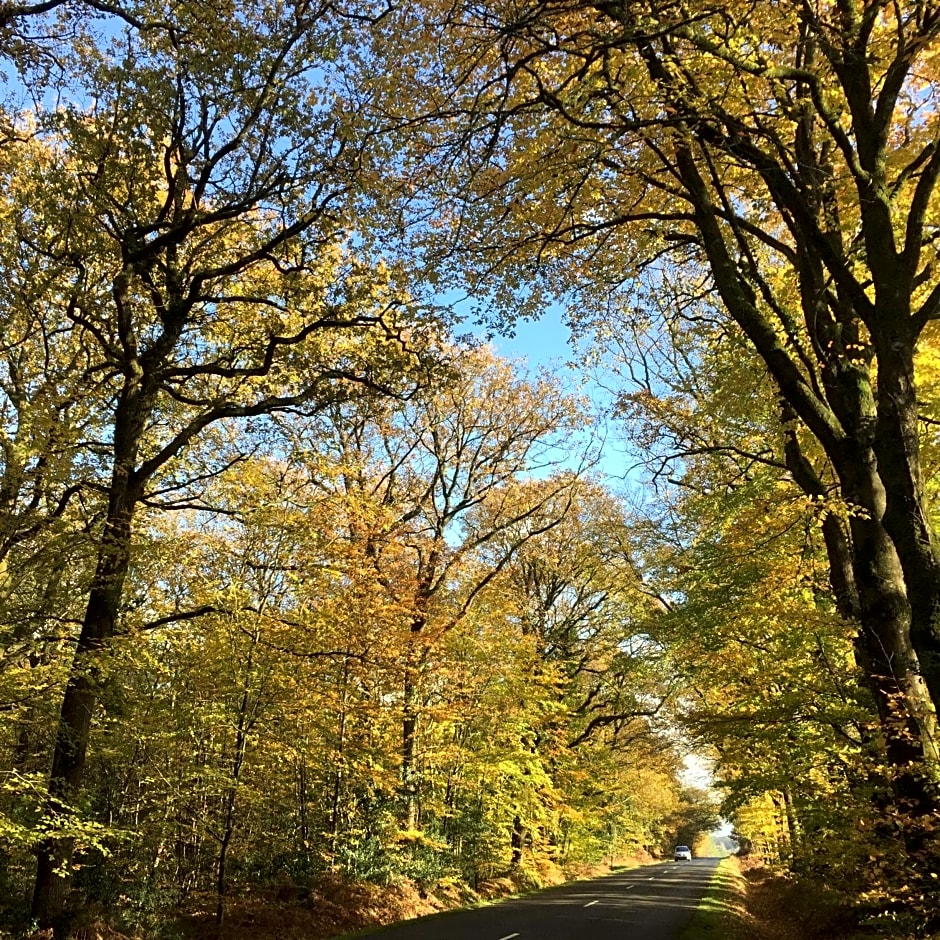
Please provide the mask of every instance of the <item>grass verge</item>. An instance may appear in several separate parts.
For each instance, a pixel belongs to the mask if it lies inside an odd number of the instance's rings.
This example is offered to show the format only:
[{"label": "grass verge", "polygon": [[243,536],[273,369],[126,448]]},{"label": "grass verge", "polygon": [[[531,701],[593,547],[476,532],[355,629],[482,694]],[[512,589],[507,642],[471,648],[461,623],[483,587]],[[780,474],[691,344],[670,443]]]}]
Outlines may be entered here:
[{"label": "grass verge", "polygon": [[739,862],[734,856],[722,859],[716,869],[709,886],[690,922],[680,936],[680,940],[745,940],[753,935],[749,928],[746,904],[746,883],[741,873]]}]

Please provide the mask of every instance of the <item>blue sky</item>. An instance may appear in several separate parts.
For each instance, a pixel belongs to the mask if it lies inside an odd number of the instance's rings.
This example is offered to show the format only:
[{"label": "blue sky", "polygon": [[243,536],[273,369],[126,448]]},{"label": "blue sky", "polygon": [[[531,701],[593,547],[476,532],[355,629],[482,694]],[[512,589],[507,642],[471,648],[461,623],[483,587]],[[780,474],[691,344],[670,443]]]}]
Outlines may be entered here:
[{"label": "blue sky", "polygon": [[519,321],[516,326],[514,338],[494,337],[493,344],[500,354],[510,358],[526,358],[531,366],[550,365],[560,361],[566,361],[571,358],[570,331],[562,321],[560,311],[551,307],[538,321]]},{"label": "blue sky", "polygon": [[[558,373],[565,383],[587,395],[601,407],[610,400],[610,393],[603,391],[584,369],[572,365],[577,353],[571,343],[571,333],[563,321],[563,311],[558,307],[550,307],[539,320],[518,321],[513,338],[497,336],[492,339],[492,344],[501,355],[513,359],[525,359],[533,370],[542,366]],[[615,425],[607,424],[606,428],[598,425],[594,430],[604,437],[603,455],[598,470],[615,485],[625,481],[631,490],[639,483],[638,472],[629,470],[635,464],[635,458],[626,453],[621,430]]]}]

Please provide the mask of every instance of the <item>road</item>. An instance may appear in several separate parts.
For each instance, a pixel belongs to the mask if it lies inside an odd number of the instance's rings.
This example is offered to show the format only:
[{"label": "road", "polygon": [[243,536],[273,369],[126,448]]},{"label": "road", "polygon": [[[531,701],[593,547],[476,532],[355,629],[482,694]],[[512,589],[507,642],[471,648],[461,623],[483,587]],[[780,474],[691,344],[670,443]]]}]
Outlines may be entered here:
[{"label": "road", "polygon": [[400,924],[374,934],[384,940],[675,940],[688,922],[714,873],[719,859],[696,859],[691,862],[667,862],[617,872],[599,879],[576,882],[484,908],[442,914]]}]

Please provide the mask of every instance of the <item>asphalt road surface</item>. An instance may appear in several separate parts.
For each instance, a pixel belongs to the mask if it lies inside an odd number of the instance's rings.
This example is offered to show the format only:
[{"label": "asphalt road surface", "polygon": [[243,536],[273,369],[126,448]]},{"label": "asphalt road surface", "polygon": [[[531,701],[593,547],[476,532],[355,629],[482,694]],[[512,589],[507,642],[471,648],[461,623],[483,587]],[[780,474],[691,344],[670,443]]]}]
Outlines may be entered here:
[{"label": "asphalt road surface", "polygon": [[696,859],[691,862],[667,862],[617,872],[599,879],[576,882],[484,908],[443,914],[411,921],[388,928],[375,935],[385,940],[674,940],[689,921],[714,873],[719,859]]}]

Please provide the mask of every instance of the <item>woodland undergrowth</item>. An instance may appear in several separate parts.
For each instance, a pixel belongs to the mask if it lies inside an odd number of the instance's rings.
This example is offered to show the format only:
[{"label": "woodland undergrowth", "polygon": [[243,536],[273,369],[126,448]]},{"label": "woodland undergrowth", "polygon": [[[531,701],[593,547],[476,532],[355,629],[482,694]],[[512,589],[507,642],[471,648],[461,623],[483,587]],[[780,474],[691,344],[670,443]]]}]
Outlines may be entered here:
[{"label": "woodland undergrowth", "polygon": [[[226,940],[332,940],[406,920],[484,904],[566,881],[602,875],[612,870],[610,865],[579,865],[566,869],[545,863],[536,870],[521,870],[517,875],[493,878],[474,887],[448,878],[429,888],[407,878],[399,878],[387,885],[352,880],[338,875],[325,875],[310,884],[298,883],[286,876],[279,885],[244,891],[229,901],[223,935]],[[148,926],[128,932],[118,928],[106,909],[90,905],[68,930],[69,940],[214,940],[221,935],[215,923],[215,895],[208,893],[190,896],[184,906]],[[632,867],[653,861],[646,852],[617,862],[615,867]],[[53,940],[52,929],[33,933],[28,940]],[[0,930],[0,940],[12,940],[13,935]]]}]

